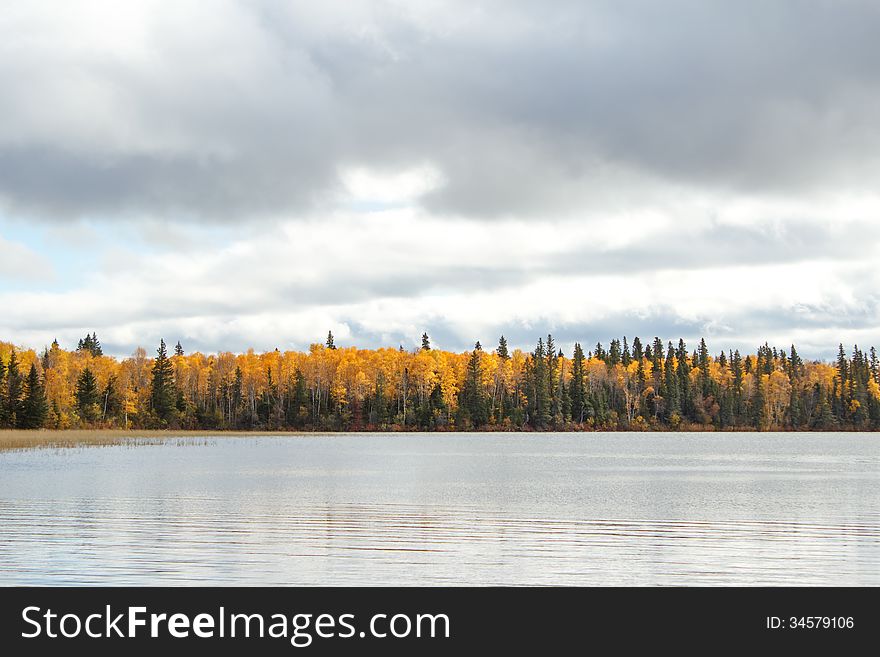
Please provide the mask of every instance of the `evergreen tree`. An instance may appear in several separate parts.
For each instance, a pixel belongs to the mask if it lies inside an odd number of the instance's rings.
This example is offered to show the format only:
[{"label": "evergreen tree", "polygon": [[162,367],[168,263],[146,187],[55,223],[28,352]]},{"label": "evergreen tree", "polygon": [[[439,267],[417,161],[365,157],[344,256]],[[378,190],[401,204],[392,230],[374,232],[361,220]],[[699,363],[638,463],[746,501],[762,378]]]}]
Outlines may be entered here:
[{"label": "evergreen tree", "polygon": [[769,420],[766,404],[766,392],[764,382],[764,375],[758,369],[755,374],[755,391],[753,396],[751,405],[752,409],[752,424],[760,431],[766,430],[768,426]]},{"label": "evergreen tree", "polygon": [[574,347],[572,365],[572,376],[569,388],[569,394],[571,402],[571,416],[572,420],[578,423],[583,423],[586,418],[587,410],[587,405],[585,381],[585,357],[580,343],[575,343]]},{"label": "evergreen tree", "polygon": [[653,361],[652,363],[654,371],[659,374],[662,370],[664,350],[662,341],[659,337],[655,337],[653,343],[653,347],[652,351],[653,355]]},{"label": "evergreen tree", "polygon": [[18,427],[25,429],[34,429],[41,428],[45,423],[48,413],[48,406],[44,386],[38,374],[36,366],[32,364],[24,385],[24,395],[21,407],[21,414],[18,420]]},{"label": "evergreen tree", "polygon": [[691,388],[690,375],[690,365],[688,361],[688,354],[685,342],[680,338],[676,355],[676,383],[678,390],[679,403],[683,417],[691,421],[695,421],[694,410],[694,406]]},{"label": "evergreen tree", "polygon": [[639,338],[635,337],[633,341],[632,348],[632,356],[634,360],[641,360],[644,356],[642,344]]},{"label": "evergreen tree", "polygon": [[0,428],[4,428],[8,426],[7,421],[7,408],[6,395],[7,391],[6,380],[6,366],[1,356],[0,359]]},{"label": "evergreen tree", "polygon": [[732,401],[733,408],[732,409],[733,422],[739,425],[742,421],[743,407],[743,389],[744,379],[743,360],[739,351],[737,350],[731,355],[731,369],[733,378]]},{"label": "evergreen tree", "polygon": [[499,344],[496,350],[497,355],[504,360],[510,359],[510,355],[508,349],[508,344],[506,338],[502,335],[499,340]]},{"label": "evergreen tree", "polygon": [[332,332],[333,331],[328,331],[328,333],[326,341],[326,346],[328,349],[335,350],[336,348],[334,342],[334,338]]},{"label": "evergreen tree", "polygon": [[[240,367],[236,367],[233,382],[231,388],[232,422],[237,425],[244,412],[244,403],[243,374]],[[316,416],[317,412],[315,411],[312,416]]]},{"label": "evergreen tree", "polygon": [[97,337],[95,332],[93,332],[91,338],[91,351],[93,356],[97,357],[103,355],[102,347]]},{"label": "evergreen tree", "polygon": [[842,343],[839,346],[837,362],[837,376],[835,380],[834,409],[835,416],[840,420],[845,421],[849,420],[850,405],[849,388],[849,366],[845,352]]},{"label": "evergreen tree", "polygon": [[552,417],[551,413],[548,384],[546,352],[544,346],[543,340],[539,338],[536,348],[530,360],[531,367],[528,379],[529,417],[530,422],[535,428],[543,429],[549,426]]},{"label": "evergreen tree", "polygon": [[166,344],[162,338],[152,369],[152,375],[150,397],[152,410],[159,421],[163,424],[167,424],[173,417],[176,405],[176,397],[173,366],[167,355]]},{"label": "evergreen tree", "polygon": [[5,425],[9,427],[17,427],[21,410],[23,387],[23,378],[19,370],[19,363],[17,355],[14,349],[11,350],[8,362],[6,366],[6,379],[4,389],[4,417]]},{"label": "evergreen tree", "polygon": [[607,356],[607,364],[611,367],[621,363],[621,347],[619,339],[612,339]]},{"label": "evergreen tree", "polygon": [[665,419],[668,423],[676,416],[680,418],[681,409],[680,402],[679,388],[674,365],[675,361],[675,353],[671,340],[668,344],[668,349],[664,364],[664,376],[665,402],[664,407]]},{"label": "evergreen tree", "polygon": [[301,370],[297,369],[295,373],[295,382],[292,397],[288,409],[288,422],[293,426],[297,428],[302,428],[304,421],[308,417],[307,396],[307,389],[305,377]]},{"label": "evergreen tree", "polygon": [[567,422],[571,416],[572,410],[571,385],[565,385],[565,378],[564,374],[565,366],[564,361],[562,367],[560,368],[558,392],[561,399],[560,406],[560,412],[561,416],[560,420]]},{"label": "evergreen tree", "polygon": [[710,359],[707,345],[704,338],[701,338],[697,359],[698,366],[700,370],[699,377],[701,392],[704,397],[710,394],[711,390],[711,382],[709,370]]},{"label": "evergreen tree", "polygon": [[95,332],[90,334],[86,334],[86,336],[78,341],[77,351],[85,351],[90,353],[94,357],[98,357],[103,355],[103,350]]},{"label": "evergreen tree", "polygon": [[421,349],[425,351],[430,351],[431,347],[430,344],[430,340],[428,334],[424,332],[421,339]]},{"label": "evergreen tree", "polygon": [[179,340],[176,345],[174,351],[176,357],[184,356],[184,351],[180,342]]},{"label": "evergreen tree", "polygon": [[838,423],[837,419],[832,411],[832,406],[829,400],[829,396],[822,391],[820,385],[815,383],[814,393],[819,399],[817,411],[811,426],[815,430],[831,430],[837,427]]},{"label": "evergreen tree", "polygon": [[87,422],[93,422],[99,417],[99,403],[100,397],[95,376],[90,368],[86,367],[81,373],[77,380],[75,392],[76,408],[81,419]]},{"label": "evergreen tree", "polygon": [[488,406],[485,392],[482,381],[482,349],[478,341],[468,361],[464,383],[459,395],[459,414],[461,419],[468,421],[475,427],[480,427],[488,423]]},{"label": "evergreen tree", "polygon": [[557,383],[559,357],[556,350],[555,342],[551,335],[548,333],[546,347],[546,357],[547,361],[545,385],[549,402],[549,414],[551,422],[556,423],[561,419],[561,400]]}]

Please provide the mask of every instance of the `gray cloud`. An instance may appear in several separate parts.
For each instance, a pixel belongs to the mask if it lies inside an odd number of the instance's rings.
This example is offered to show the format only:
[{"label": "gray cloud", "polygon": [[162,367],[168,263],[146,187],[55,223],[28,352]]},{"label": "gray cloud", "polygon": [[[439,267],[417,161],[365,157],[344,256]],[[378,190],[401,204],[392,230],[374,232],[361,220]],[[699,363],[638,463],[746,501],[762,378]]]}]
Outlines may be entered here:
[{"label": "gray cloud", "polygon": [[3,23],[0,81],[9,100],[0,110],[0,196],[9,213],[46,218],[144,216],[224,220],[295,214],[325,207],[339,194],[339,167],[361,165],[390,170],[433,161],[448,182],[423,200],[431,210],[474,216],[574,213],[600,200],[637,197],[633,179],[748,193],[791,193],[831,185],[870,190],[877,173],[880,117],[880,46],[875,33],[880,11],[874,2],[645,2],[461,3],[424,11],[390,2],[343,3],[335,20],[314,9],[273,2],[229,2],[210,8],[181,2],[179,12],[156,10],[141,18],[144,30],[118,35],[134,45],[84,48],[64,35],[65,26],[34,9]]},{"label": "gray cloud", "polygon": [[[424,3],[372,0],[308,3],[180,0],[166,3],[32,0],[0,7],[0,231],[4,260],[0,260],[1,333],[24,342],[75,338],[95,328],[116,354],[163,336],[193,349],[303,348],[333,327],[341,341],[365,346],[414,345],[425,329],[445,348],[468,349],[476,338],[491,346],[501,332],[523,348],[551,330],[568,352],[574,339],[591,346],[616,336],[711,338],[712,346],[751,349],[764,339],[805,342],[805,353],[824,355],[840,340],[877,338],[878,175],[880,171],[880,41],[876,37],[880,6],[866,0],[728,3],[690,0],[527,3],[503,1]],[[399,195],[386,179],[399,174],[412,189]],[[415,171],[442,182],[420,186],[406,176]],[[350,187],[352,170],[362,173],[357,194]]]}]

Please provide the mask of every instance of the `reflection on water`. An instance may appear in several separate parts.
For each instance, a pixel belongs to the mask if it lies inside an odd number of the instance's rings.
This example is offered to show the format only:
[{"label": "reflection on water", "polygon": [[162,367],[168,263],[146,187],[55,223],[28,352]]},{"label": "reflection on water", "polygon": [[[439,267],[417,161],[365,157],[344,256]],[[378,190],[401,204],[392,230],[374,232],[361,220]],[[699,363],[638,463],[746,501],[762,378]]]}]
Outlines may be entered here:
[{"label": "reflection on water", "polygon": [[347,584],[434,585],[463,584],[856,584],[880,585],[880,439],[867,434],[460,434],[456,435],[379,435],[201,439],[193,445],[88,448],[0,453],[0,584]]}]

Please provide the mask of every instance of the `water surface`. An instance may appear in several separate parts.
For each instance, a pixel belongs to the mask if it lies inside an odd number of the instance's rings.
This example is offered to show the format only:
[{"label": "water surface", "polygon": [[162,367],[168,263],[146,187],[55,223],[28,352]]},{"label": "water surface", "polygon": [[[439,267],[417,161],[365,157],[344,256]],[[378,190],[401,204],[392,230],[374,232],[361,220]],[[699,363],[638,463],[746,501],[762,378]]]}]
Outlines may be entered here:
[{"label": "water surface", "polygon": [[366,434],[180,439],[161,445],[64,448],[0,453],[0,584],[403,585],[718,585],[880,585],[880,437],[874,434],[694,434],[543,434]]}]

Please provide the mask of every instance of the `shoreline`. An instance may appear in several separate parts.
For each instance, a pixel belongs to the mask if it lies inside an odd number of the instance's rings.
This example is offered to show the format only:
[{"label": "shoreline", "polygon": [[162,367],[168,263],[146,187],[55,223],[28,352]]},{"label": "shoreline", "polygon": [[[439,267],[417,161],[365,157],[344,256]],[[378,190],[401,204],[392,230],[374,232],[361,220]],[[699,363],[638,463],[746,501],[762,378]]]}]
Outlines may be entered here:
[{"label": "shoreline", "polygon": [[123,445],[135,440],[137,445],[158,445],[170,440],[192,438],[330,436],[363,436],[397,434],[406,435],[493,434],[606,434],[629,433],[663,434],[702,433],[708,434],[751,433],[779,434],[786,433],[822,434],[827,433],[853,433],[878,434],[870,431],[795,431],[787,430],[756,431],[749,429],[733,429],[725,430],[690,427],[677,430],[602,430],[580,431],[576,430],[538,431],[485,430],[481,431],[332,431],[201,430],[147,429],[60,429],[22,430],[10,429],[0,430],[0,452],[47,448],[67,448]]}]

